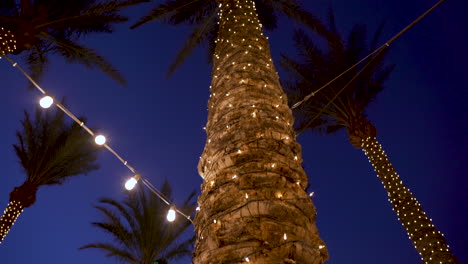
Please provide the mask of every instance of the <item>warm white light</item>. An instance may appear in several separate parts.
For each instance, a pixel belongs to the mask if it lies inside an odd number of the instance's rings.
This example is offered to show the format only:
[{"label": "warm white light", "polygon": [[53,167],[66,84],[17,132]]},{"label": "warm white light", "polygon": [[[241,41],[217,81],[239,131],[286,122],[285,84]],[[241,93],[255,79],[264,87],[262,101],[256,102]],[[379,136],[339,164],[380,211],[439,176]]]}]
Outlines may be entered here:
[{"label": "warm white light", "polygon": [[287,236],[285,232],[283,238],[285,240],[287,240]]},{"label": "warm white light", "polygon": [[245,259],[246,262],[250,262],[249,258],[247,256]]},{"label": "warm white light", "polygon": [[132,190],[136,185],[137,183],[137,179],[134,178],[136,177],[131,177],[131,178],[127,180],[125,184],[125,188],[128,190]]},{"label": "warm white light", "polygon": [[169,222],[173,222],[174,221],[176,217],[176,213],[174,209],[172,207],[168,210],[167,219]]},{"label": "warm white light", "polygon": [[40,99],[39,103],[42,108],[49,108],[53,103],[53,98],[49,96],[44,96],[44,97]]},{"label": "warm white light", "polygon": [[95,143],[99,145],[101,145],[105,144],[106,140],[106,139],[103,135],[99,135],[95,137]]}]

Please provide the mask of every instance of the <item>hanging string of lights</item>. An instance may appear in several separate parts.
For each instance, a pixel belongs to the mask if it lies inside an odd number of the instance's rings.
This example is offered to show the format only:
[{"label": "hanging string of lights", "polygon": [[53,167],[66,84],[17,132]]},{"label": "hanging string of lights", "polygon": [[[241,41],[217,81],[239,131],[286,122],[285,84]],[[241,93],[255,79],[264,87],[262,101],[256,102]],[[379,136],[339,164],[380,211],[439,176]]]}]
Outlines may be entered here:
[{"label": "hanging string of lights", "polygon": [[50,108],[54,104],[74,121],[78,124],[93,137],[96,144],[105,147],[110,152],[126,167],[135,175],[128,179],[124,185],[127,190],[132,190],[136,185],[140,181],[152,192],[165,203],[170,207],[167,214],[167,219],[170,223],[174,221],[177,213],[185,218],[193,224],[191,217],[181,211],[160,191],[140,174],[124,159],[112,148],[106,142],[106,136],[99,134],[95,134],[84,122],[80,120],[69,110],[65,106],[54,100],[52,96],[48,93],[27,73],[24,70],[19,64],[6,55],[4,51],[0,49],[0,58],[5,57],[10,62],[12,66],[18,69],[44,96],[39,100],[39,104],[42,108],[46,109]]}]

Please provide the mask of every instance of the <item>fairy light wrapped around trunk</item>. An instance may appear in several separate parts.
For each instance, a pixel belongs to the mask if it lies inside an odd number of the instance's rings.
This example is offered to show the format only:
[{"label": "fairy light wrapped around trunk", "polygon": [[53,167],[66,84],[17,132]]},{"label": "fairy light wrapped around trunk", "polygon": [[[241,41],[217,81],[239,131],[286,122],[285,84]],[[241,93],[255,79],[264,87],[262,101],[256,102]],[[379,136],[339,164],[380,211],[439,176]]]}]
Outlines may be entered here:
[{"label": "fairy light wrapped around trunk", "polygon": [[431,220],[422,209],[420,204],[416,199],[411,192],[403,183],[390,162],[382,147],[375,137],[368,137],[361,140],[361,148],[368,158],[373,167],[386,190],[392,207],[406,231],[409,238],[421,256],[423,263],[433,264],[448,263],[458,263],[450,250],[442,233],[436,229]]},{"label": "fairy light wrapped around trunk", "polygon": [[14,34],[10,33],[12,32],[3,27],[0,27],[0,55],[5,54],[11,53],[15,52],[16,48],[16,40]]},{"label": "fairy light wrapped around trunk", "polygon": [[423,263],[427,264],[458,263],[455,257],[450,250],[442,233],[436,229],[431,220],[423,210],[420,204],[411,192],[403,183],[384,151],[381,145],[377,140],[377,131],[374,125],[362,115],[355,118],[351,119],[347,127],[350,142],[354,147],[363,151],[368,158],[388,194],[389,201],[399,220],[405,229],[409,238],[421,256]]},{"label": "fairy light wrapped around trunk", "polygon": [[36,194],[38,187],[34,184],[29,182],[25,182],[20,186],[15,188],[10,194],[10,200],[0,219],[0,244],[2,242],[18,218],[25,208],[30,207],[35,202],[36,198]]},{"label": "fairy light wrapped around trunk", "polygon": [[293,127],[293,118],[273,64],[267,39],[264,35],[252,0],[226,0],[220,1],[219,29],[214,58],[210,99],[208,105],[209,113],[206,127],[207,137],[206,145],[197,169],[204,180],[195,219],[195,229],[197,241],[193,260],[195,264],[252,262],[257,263],[323,263],[328,257],[327,250],[319,236],[315,223],[316,210],[305,190],[308,184],[308,179],[301,165],[301,146],[296,142]]}]

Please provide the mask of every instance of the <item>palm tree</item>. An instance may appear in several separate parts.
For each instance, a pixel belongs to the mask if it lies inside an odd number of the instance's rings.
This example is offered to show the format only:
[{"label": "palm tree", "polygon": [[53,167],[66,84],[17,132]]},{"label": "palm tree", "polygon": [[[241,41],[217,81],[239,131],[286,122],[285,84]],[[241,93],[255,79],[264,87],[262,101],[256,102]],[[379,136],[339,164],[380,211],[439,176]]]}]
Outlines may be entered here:
[{"label": "palm tree", "polygon": [[283,14],[326,35],[326,29],[295,0],[168,0],[158,5],[134,27],[153,20],[159,20],[173,25],[186,24],[195,25],[193,32],[170,68],[170,74],[198,44],[206,43],[212,52],[213,67],[210,99],[208,103],[207,141],[198,166],[199,173],[204,180],[201,194],[198,199],[199,207],[195,219],[195,231],[197,238],[193,260],[195,264],[254,262],[259,263],[323,263],[329,256],[315,224],[316,210],[305,189],[308,185],[308,178],[301,165],[301,148],[295,139],[295,132],[292,127],[293,118],[273,64],[267,39],[262,28],[275,29],[277,15]]},{"label": "palm tree", "polygon": [[[302,131],[309,129],[319,132],[330,134],[345,128],[351,144],[358,149],[362,149],[372,165],[388,194],[389,200],[401,223],[406,230],[415,247],[422,257],[423,263],[455,263],[456,261],[449,249],[443,236],[434,226],[431,221],[409,189],[405,186],[377,140],[377,131],[373,124],[366,118],[366,108],[384,88],[384,84],[394,68],[394,65],[385,65],[385,51],[373,59],[365,68],[361,67],[345,75],[318,93],[311,99],[302,104],[295,112],[295,116],[299,121],[295,129]],[[329,14],[331,31],[338,37],[339,42],[331,43],[327,51],[323,51],[315,45],[313,40],[300,30],[295,32],[294,38],[299,54],[299,60],[284,55],[281,64],[291,74],[291,80],[288,85],[290,89],[290,98],[301,99],[324,85],[333,78],[356,63],[358,59],[376,49],[383,25],[379,26],[370,44],[366,43],[366,27],[362,25],[355,25],[346,41],[336,31],[333,14],[330,10]],[[355,80],[351,80],[360,71],[362,71]]]},{"label": "palm tree", "polygon": [[122,75],[108,62],[93,49],[79,43],[80,39],[91,33],[111,33],[115,24],[129,20],[120,14],[120,10],[125,7],[148,1],[146,0],[109,0],[105,1],[91,0],[58,1],[42,0],[6,0],[0,2],[0,34],[2,38],[0,42],[0,56],[4,53],[22,54],[34,79],[41,77],[49,61],[49,55],[56,54],[65,58],[67,62],[83,64],[87,67],[96,67],[116,81],[125,85],[126,83]]},{"label": "palm tree", "polygon": [[[94,222],[91,224],[111,235],[113,239],[113,243],[106,242],[87,244],[79,249],[86,249],[91,248],[98,249],[103,252],[109,257],[115,258],[125,263],[144,264],[167,264],[168,260],[190,255],[193,241],[193,237],[182,241],[178,240],[190,224],[187,220],[179,217],[173,222],[166,222],[166,214],[168,206],[155,195],[151,193],[148,195],[142,187],[127,193],[126,197],[122,203],[109,198],[104,198],[100,200],[100,205],[95,206],[105,217],[102,222]],[[192,212],[195,208],[195,203],[193,199],[195,192],[192,192],[186,199],[180,210],[184,212]],[[171,200],[171,187],[166,180],[161,189],[162,194]]]},{"label": "palm tree", "polygon": [[88,134],[76,123],[68,124],[64,121],[64,112],[57,110],[53,113],[48,112],[44,113],[38,109],[35,115],[35,120],[31,120],[29,114],[25,111],[25,116],[22,122],[22,130],[17,132],[18,143],[13,146],[26,175],[26,181],[20,186],[14,188],[10,195],[10,200],[8,205],[0,219],[0,243],[4,239],[14,223],[24,209],[33,205],[36,200],[36,193],[39,187],[46,185],[54,185],[63,184],[66,180],[72,176],[88,173],[98,168],[96,161],[98,148],[93,145]]}]

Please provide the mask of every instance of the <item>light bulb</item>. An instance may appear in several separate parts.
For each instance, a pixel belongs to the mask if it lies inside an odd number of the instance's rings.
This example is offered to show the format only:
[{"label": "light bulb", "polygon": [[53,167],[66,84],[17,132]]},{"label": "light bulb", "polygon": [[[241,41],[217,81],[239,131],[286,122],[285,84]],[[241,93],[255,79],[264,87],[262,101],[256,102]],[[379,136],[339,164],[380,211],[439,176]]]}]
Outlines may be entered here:
[{"label": "light bulb", "polygon": [[137,179],[134,178],[136,177],[131,177],[131,178],[127,180],[125,184],[125,188],[128,190],[132,190],[136,185],[137,183]]},{"label": "light bulb", "polygon": [[176,213],[174,209],[172,207],[168,210],[167,219],[169,222],[173,222],[174,221],[176,217]]},{"label": "light bulb", "polygon": [[53,103],[53,98],[49,96],[45,96],[40,99],[39,103],[42,108],[49,108]]},{"label": "light bulb", "polygon": [[106,140],[106,139],[103,135],[99,135],[95,137],[95,143],[99,145],[101,145],[105,144]]}]

